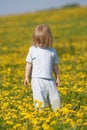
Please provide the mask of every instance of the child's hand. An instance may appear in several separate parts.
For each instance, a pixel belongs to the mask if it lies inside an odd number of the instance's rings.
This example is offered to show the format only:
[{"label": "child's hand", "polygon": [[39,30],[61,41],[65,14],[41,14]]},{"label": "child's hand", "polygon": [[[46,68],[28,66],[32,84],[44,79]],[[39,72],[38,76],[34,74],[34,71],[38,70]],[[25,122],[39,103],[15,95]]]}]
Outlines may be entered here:
[{"label": "child's hand", "polygon": [[24,85],[26,86],[30,85],[28,77],[26,77],[24,81]]},{"label": "child's hand", "polygon": [[56,86],[60,86],[60,80],[59,77],[56,81]]}]

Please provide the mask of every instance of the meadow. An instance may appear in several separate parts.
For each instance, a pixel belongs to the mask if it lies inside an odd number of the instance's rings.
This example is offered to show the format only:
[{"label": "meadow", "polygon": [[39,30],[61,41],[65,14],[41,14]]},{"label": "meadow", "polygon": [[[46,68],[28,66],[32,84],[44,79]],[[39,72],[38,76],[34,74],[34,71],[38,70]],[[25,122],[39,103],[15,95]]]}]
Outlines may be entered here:
[{"label": "meadow", "polygon": [[[55,10],[42,11],[34,13],[19,15],[12,16],[0,17],[0,130],[87,130],[87,7],[73,7],[75,8],[53,9]],[[24,76],[25,66],[26,62],[25,61],[28,50],[31,45],[31,39],[33,30],[36,26],[36,24],[44,23],[49,24],[54,37],[54,41],[53,46],[57,51],[59,59],[59,63],[60,75],[61,84],[58,88],[60,93],[61,101],[61,107],[55,114],[49,107],[39,111],[34,109],[33,103],[31,86],[27,87],[23,85],[24,80]]]}]

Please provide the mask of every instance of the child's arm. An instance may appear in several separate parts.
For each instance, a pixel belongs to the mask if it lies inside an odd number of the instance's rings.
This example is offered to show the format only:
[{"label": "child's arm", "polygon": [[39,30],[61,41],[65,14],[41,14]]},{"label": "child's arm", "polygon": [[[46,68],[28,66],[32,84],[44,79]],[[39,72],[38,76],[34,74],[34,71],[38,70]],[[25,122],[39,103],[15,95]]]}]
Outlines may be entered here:
[{"label": "child's arm", "polygon": [[29,81],[29,77],[32,69],[32,64],[27,62],[26,65],[25,73],[25,77],[24,84],[25,86],[30,85]]},{"label": "child's arm", "polygon": [[59,71],[59,69],[57,64],[54,64],[53,67],[53,71],[55,75],[56,79],[56,85],[59,86],[60,84]]}]

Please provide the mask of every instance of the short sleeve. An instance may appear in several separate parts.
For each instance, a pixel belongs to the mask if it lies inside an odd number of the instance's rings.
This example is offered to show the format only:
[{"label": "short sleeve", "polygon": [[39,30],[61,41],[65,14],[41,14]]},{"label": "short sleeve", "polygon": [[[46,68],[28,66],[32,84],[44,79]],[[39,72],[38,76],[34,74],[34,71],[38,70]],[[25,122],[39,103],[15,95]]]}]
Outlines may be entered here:
[{"label": "short sleeve", "polygon": [[54,50],[54,58],[53,62],[54,64],[58,64],[58,58],[56,50]]},{"label": "short sleeve", "polygon": [[32,63],[32,52],[31,48],[30,48],[26,58],[26,62]]}]

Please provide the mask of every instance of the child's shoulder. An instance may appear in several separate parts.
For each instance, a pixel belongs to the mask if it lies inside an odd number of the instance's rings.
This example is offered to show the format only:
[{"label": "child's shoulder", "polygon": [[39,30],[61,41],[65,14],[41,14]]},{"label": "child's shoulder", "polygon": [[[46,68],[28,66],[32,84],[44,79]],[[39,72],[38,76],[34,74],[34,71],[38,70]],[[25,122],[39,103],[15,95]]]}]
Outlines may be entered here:
[{"label": "child's shoulder", "polygon": [[29,47],[30,52],[31,51],[36,49],[36,47],[32,45],[32,46]]},{"label": "child's shoulder", "polygon": [[36,48],[36,47],[32,45],[32,46],[29,47],[29,49],[32,49]]},{"label": "child's shoulder", "polygon": [[51,48],[51,50],[52,52],[56,52],[56,49],[55,48]]}]

